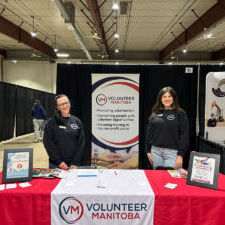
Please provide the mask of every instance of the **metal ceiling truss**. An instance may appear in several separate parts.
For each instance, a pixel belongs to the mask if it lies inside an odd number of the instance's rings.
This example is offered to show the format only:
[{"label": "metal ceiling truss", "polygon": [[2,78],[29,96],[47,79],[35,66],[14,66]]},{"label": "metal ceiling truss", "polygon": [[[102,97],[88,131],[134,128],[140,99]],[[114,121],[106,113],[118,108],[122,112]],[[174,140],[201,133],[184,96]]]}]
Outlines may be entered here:
[{"label": "metal ceiling truss", "polygon": [[[219,22],[223,19],[225,18],[225,0],[218,0],[218,2],[214,5],[205,13],[200,17],[191,25],[183,32],[178,36],[163,49],[160,52],[160,59],[164,59],[178,49],[183,45],[195,38],[196,36],[205,31],[205,28],[209,28],[210,26],[214,25]],[[218,52],[214,54],[214,57],[217,57],[222,54],[225,56],[225,48],[224,51]]]},{"label": "metal ceiling truss", "polygon": [[[109,48],[107,43],[106,36],[104,29],[103,23],[100,12],[100,7],[107,1],[104,1],[99,7],[97,0],[86,0],[87,6],[91,15],[93,22],[97,35],[101,38],[102,42],[102,46],[105,56],[108,57],[109,55]],[[107,18],[108,20],[108,17]]]},{"label": "metal ceiling truss", "polygon": [[89,60],[93,60],[92,55],[91,57],[90,53],[83,40],[80,33],[76,27],[73,23],[73,22],[70,16],[65,7],[64,2],[63,4],[62,0],[54,0],[54,1],[56,4],[62,15],[65,20],[65,23],[67,23],[71,29],[75,36],[75,37],[80,45],[82,49],[85,53],[87,57]]},{"label": "metal ceiling truss", "polygon": [[6,51],[2,49],[0,49],[0,55],[4,57],[6,57]]},{"label": "metal ceiling truss", "polygon": [[225,48],[224,48],[222,49],[221,49],[217,51],[212,53],[212,59],[215,60],[222,60],[223,59],[224,61],[225,57]]},{"label": "metal ceiling truss", "polygon": [[0,16],[0,32],[5,35],[16,40],[20,43],[22,43],[32,48],[37,50],[42,53],[51,58],[55,58],[55,54],[53,48],[37,38],[31,37],[30,33],[22,29],[18,26],[14,24],[6,19],[4,17]]}]

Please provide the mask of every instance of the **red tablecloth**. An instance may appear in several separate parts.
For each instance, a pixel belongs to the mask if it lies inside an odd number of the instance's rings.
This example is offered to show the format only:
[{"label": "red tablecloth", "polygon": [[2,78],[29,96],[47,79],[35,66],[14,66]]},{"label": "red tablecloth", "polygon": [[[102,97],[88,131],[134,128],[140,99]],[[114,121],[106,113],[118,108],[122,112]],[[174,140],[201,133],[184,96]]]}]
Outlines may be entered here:
[{"label": "red tablecloth", "polygon": [[[60,180],[58,179],[48,179],[36,178],[29,182],[32,186],[24,188],[18,187],[15,189],[8,189],[0,192],[0,225],[50,225],[51,212],[50,207],[50,194],[52,190],[53,190]],[[0,182],[1,178],[2,174],[0,174]]]},{"label": "red tablecloth", "polygon": [[[145,172],[155,194],[154,225],[225,225],[225,176],[221,174],[219,176],[218,190],[214,190],[188,185],[186,185],[186,179],[172,178],[167,171],[154,171],[150,170]],[[45,179],[37,178],[30,182],[32,186],[24,188],[18,187],[15,189],[11,189],[0,191],[0,225],[50,225],[51,212],[50,209],[50,193],[58,183],[60,179]],[[179,184],[175,189],[171,190],[164,187],[165,183],[174,183]]]},{"label": "red tablecloth", "polygon": [[[167,171],[154,171],[150,170],[145,172],[155,194],[154,225],[225,225],[225,175],[219,174],[218,190],[213,190],[190,185],[186,185],[186,179],[179,178],[175,178],[171,177]],[[172,190],[164,187],[164,185],[168,183],[175,183],[179,185],[176,188]]]}]

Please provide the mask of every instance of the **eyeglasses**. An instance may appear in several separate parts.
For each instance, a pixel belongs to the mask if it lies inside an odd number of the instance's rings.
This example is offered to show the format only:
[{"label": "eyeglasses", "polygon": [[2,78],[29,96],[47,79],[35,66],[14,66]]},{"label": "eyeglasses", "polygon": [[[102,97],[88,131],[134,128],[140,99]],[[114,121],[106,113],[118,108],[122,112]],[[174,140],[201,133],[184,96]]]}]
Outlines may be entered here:
[{"label": "eyeglasses", "polygon": [[69,104],[69,102],[63,102],[65,103],[57,104],[58,108],[59,107]]}]

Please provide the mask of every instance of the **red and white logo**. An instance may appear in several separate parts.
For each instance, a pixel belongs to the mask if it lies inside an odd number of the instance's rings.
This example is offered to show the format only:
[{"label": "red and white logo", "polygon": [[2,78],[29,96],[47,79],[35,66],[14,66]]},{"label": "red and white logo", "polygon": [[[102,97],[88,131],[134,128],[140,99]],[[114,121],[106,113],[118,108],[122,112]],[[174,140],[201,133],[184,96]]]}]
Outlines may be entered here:
[{"label": "red and white logo", "polygon": [[59,205],[59,212],[60,216],[66,223],[71,224],[75,223],[82,217],[83,213],[83,206],[81,202],[73,197],[66,197],[68,198],[63,199]]},{"label": "red and white logo", "polygon": [[96,99],[96,103],[101,106],[107,103],[107,98],[104,94],[101,94],[97,95]]}]

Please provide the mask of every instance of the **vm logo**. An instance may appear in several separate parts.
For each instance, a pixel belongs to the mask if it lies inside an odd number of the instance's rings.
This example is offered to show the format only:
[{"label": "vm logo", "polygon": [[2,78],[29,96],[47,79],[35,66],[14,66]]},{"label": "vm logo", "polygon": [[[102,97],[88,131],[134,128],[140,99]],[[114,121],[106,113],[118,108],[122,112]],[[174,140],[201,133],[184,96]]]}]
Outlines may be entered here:
[{"label": "vm logo", "polygon": [[71,224],[75,223],[78,220],[82,217],[83,213],[83,207],[82,203],[73,197],[68,197],[64,199],[63,199],[59,205],[59,212],[60,216],[66,223]]},{"label": "vm logo", "polygon": [[96,101],[97,104],[102,106],[102,105],[106,104],[107,100],[107,97],[103,94],[99,94],[98,96],[97,94]]}]

